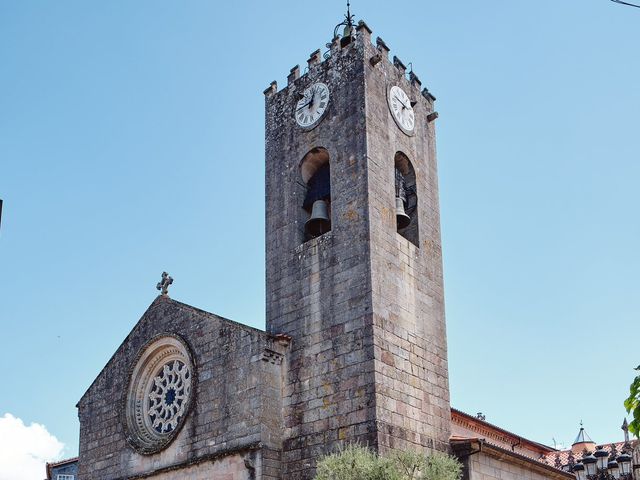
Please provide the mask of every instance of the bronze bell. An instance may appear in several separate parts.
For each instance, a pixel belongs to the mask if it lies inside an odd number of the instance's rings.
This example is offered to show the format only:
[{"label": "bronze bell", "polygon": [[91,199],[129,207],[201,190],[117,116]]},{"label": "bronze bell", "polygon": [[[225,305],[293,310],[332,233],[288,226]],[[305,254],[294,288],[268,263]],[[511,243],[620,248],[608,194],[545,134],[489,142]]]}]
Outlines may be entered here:
[{"label": "bronze bell", "polygon": [[396,210],[397,228],[400,229],[406,228],[411,222],[411,218],[406,214],[404,207],[404,200],[400,197],[395,197]]},{"label": "bronze bell", "polygon": [[305,224],[305,233],[312,237],[316,237],[331,230],[331,224],[329,219],[327,202],[321,199],[313,202],[312,209],[310,218]]}]

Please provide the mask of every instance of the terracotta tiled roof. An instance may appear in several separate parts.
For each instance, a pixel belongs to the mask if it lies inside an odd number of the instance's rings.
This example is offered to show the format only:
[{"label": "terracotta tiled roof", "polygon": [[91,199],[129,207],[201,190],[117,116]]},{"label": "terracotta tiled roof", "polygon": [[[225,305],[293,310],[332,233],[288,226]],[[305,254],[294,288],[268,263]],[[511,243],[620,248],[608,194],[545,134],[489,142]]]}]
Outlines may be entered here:
[{"label": "terracotta tiled roof", "polygon": [[[542,457],[541,461],[551,466],[558,468],[564,468],[568,465],[575,464],[582,458],[583,452],[574,453],[571,449],[566,450],[551,452]],[[632,450],[637,444],[637,439],[626,444],[623,442],[619,442],[608,444],[603,444],[603,449],[611,455],[617,456],[624,451],[630,454]]]}]

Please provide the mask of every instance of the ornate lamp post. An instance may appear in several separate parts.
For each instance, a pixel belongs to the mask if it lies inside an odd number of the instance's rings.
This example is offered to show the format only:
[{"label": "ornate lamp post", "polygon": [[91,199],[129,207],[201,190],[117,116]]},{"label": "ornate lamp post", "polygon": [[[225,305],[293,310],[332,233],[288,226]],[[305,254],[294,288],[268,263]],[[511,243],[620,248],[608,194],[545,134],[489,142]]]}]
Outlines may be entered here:
[{"label": "ornate lamp post", "polygon": [[602,471],[607,470],[609,454],[602,446],[598,446],[594,455],[597,460],[597,465],[598,471]]},{"label": "ornate lamp post", "polygon": [[580,463],[578,463],[573,466],[572,471],[575,475],[577,479],[578,480],[586,480],[586,475],[585,468],[584,464]]},{"label": "ornate lamp post", "polygon": [[617,457],[609,457],[609,453],[600,445],[594,453],[585,453],[581,461],[573,466],[572,471],[578,480],[633,480],[631,469],[632,459],[630,455],[624,452]]},{"label": "ornate lamp post", "polygon": [[632,468],[632,457],[628,453],[624,452],[617,457],[617,462],[619,466],[620,474],[620,478],[627,479],[632,479],[633,475],[631,470]]},{"label": "ornate lamp post", "polygon": [[589,454],[583,456],[582,462],[585,466],[587,478],[590,479],[595,479],[597,472],[597,465],[598,461],[594,454]]},{"label": "ornate lamp post", "polygon": [[611,476],[616,480],[620,478],[620,474],[619,465],[615,458],[611,457],[611,458],[608,462],[608,471]]}]

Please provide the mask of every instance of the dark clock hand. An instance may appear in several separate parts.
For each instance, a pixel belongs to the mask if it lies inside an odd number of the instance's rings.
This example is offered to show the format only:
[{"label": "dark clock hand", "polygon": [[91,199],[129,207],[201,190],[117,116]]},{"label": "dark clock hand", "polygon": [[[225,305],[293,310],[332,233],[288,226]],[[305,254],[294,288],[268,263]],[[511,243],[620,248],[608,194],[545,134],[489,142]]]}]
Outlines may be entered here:
[{"label": "dark clock hand", "polygon": [[298,108],[297,109],[296,111],[302,110],[303,109],[311,104],[311,101],[310,101]]},{"label": "dark clock hand", "polygon": [[401,99],[397,96],[394,97],[402,104],[403,108],[408,109],[410,108],[408,107],[407,107],[405,103],[401,100],[399,100]]}]

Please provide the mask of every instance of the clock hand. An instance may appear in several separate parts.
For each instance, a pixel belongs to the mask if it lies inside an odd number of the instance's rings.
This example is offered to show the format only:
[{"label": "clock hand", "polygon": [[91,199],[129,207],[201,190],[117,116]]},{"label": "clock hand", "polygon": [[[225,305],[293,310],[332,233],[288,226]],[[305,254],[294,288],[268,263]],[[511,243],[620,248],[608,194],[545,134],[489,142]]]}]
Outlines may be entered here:
[{"label": "clock hand", "polygon": [[299,107],[296,111],[302,110],[304,108],[308,106],[312,103],[313,97],[309,97],[309,96],[308,92],[304,97],[304,101],[308,99],[305,104]]},{"label": "clock hand", "polygon": [[301,101],[304,101],[308,99],[308,101],[296,109],[296,112],[308,107],[310,111],[313,105],[314,105],[315,101],[316,94],[320,93],[320,88],[315,85],[305,92],[304,97]]},{"label": "clock hand", "polygon": [[298,110],[295,111],[299,111],[303,109],[311,104],[311,100],[310,102],[308,102],[302,106],[296,109]]},{"label": "clock hand", "polygon": [[408,107],[407,107],[405,103],[401,100],[399,100],[401,99],[397,96],[394,97],[403,105],[403,108],[408,109],[410,108]]},{"label": "clock hand", "polygon": [[401,99],[400,101],[400,98],[396,96],[396,100],[397,98],[403,106],[404,108],[409,109],[412,107],[408,107]]}]

